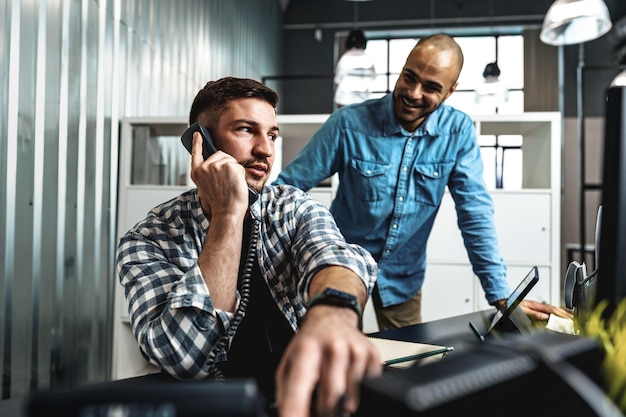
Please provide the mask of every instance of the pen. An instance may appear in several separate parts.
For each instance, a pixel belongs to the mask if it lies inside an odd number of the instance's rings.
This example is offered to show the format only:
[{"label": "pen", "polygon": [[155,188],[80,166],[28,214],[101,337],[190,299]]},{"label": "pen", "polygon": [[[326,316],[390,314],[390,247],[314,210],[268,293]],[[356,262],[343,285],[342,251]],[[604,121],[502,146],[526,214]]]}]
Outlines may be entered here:
[{"label": "pen", "polygon": [[445,347],[443,348],[434,350],[420,353],[403,357],[388,360],[383,362],[383,365],[387,366],[405,362],[412,361],[440,354],[446,354],[446,353],[454,350],[454,347]]},{"label": "pen", "polygon": [[485,338],[484,337],[479,331],[474,324],[470,321],[469,324],[470,327],[474,333],[479,339],[481,342],[485,342]]}]

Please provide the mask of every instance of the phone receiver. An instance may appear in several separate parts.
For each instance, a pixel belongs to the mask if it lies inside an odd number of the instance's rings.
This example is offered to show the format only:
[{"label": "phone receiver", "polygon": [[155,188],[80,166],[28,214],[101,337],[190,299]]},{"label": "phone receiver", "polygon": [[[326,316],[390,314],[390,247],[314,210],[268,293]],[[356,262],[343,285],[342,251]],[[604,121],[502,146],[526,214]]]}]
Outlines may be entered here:
[{"label": "phone receiver", "polygon": [[[197,122],[189,127],[183,134],[181,137],[181,142],[191,155],[193,142],[193,135],[195,132],[199,132],[203,139],[203,157],[205,160],[212,154],[217,151],[214,144],[211,136],[208,130],[202,125]],[[248,186],[249,194],[249,205],[251,205],[258,199],[258,195],[257,191]]]}]

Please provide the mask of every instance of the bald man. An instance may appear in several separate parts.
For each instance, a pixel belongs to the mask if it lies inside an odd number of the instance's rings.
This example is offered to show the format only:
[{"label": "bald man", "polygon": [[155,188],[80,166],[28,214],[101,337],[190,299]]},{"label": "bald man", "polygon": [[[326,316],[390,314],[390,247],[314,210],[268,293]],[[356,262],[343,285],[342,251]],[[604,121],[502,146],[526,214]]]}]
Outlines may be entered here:
[{"label": "bald man", "polygon": [[[453,38],[444,34],[436,34],[419,40],[408,56],[393,92],[381,98],[343,107],[335,111],[296,157],[278,176],[276,183],[287,183],[307,191],[335,173],[339,175],[339,186],[331,210],[340,229],[348,241],[363,246],[374,256],[379,266],[377,283],[372,297],[380,330],[421,323],[421,290],[425,275],[427,241],[447,185],[454,200],[461,230],[474,273],[478,276],[488,302],[498,308],[511,293],[506,278],[506,266],[500,254],[493,218],[493,202],[482,178],[483,170],[481,155],[472,121],[468,115],[445,104],[445,100],[455,91],[463,62],[462,50]],[[525,301],[522,307],[534,319],[547,320],[549,314],[566,315],[561,309],[533,301]]]}]

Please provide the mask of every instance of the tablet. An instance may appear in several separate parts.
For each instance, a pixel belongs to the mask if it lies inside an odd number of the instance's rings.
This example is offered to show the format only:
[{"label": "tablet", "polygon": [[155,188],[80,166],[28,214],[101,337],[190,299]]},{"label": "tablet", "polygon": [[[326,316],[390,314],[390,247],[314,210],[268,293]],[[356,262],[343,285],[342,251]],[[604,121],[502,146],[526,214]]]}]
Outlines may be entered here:
[{"label": "tablet", "polygon": [[503,323],[512,316],[515,310],[519,304],[536,284],[539,278],[537,265],[532,267],[532,268],[507,299],[504,305],[498,309],[492,320],[487,333],[489,333],[495,328]]}]

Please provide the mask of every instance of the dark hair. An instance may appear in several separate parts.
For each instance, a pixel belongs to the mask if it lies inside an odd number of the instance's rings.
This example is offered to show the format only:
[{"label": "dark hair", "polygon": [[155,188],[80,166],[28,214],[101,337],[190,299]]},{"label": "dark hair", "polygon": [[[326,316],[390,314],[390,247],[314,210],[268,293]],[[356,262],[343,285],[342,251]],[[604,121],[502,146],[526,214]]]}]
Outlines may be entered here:
[{"label": "dark hair", "polygon": [[349,34],[345,41],[345,45],[346,49],[357,48],[361,49],[365,49],[367,44],[367,40],[362,30],[352,30]]},{"label": "dark hair", "polygon": [[214,128],[217,123],[219,117],[226,108],[231,100],[241,98],[257,98],[267,102],[276,108],[278,101],[278,95],[274,90],[253,79],[229,77],[225,77],[214,81],[209,81],[197,94],[192,104],[189,116],[189,123],[190,125],[198,121],[202,115],[202,122],[210,129]]}]

